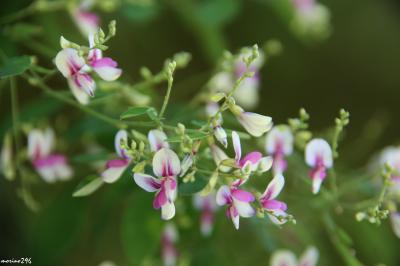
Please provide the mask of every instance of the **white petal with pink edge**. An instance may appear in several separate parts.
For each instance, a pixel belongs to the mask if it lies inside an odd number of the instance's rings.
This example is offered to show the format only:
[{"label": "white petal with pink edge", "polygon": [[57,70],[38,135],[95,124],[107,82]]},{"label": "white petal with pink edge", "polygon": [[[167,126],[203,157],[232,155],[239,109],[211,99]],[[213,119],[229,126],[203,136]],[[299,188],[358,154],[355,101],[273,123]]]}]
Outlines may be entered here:
[{"label": "white petal with pink edge", "polygon": [[163,148],[156,152],[153,158],[153,171],[156,176],[160,177],[173,176],[177,176],[180,172],[181,168],[180,165],[180,161],[178,157],[175,152],[168,148]]},{"label": "white petal with pink edge", "polygon": [[71,77],[71,75],[80,70],[85,64],[85,60],[81,57],[78,54],[77,50],[70,48],[66,48],[59,51],[54,60],[54,62],[59,71],[63,74],[63,76],[67,78]]},{"label": "white petal with pink edge", "polygon": [[333,163],[332,151],[330,145],[323,139],[318,139],[318,138],[310,141],[307,145],[305,151],[305,156],[306,162],[309,166],[314,167],[316,164],[318,159],[322,160],[324,166],[328,168],[332,167]]},{"label": "white petal with pink edge", "polygon": [[246,202],[240,201],[234,198],[233,201],[236,208],[238,212],[241,217],[246,217],[246,218],[254,216],[256,213],[255,209],[251,206],[249,202]]},{"label": "white petal with pink edge", "polygon": [[148,192],[154,192],[161,188],[161,180],[157,179],[150,175],[139,173],[135,173],[134,176],[134,180],[137,185],[143,189]]},{"label": "white petal with pink edge", "polygon": [[128,136],[128,132],[125,130],[119,130],[116,134],[114,140],[114,144],[116,153],[122,158],[126,158],[127,156],[126,152],[125,151],[121,146],[121,142],[125,142],[127,145]]},{"label": "white petal with pink edge", "polygon": [[103,80],[108,81],[113,81],[119,78],[122,73],[121,69],[117,68],[117,63],[113,60],[110,58],[106,57],[106,58],[99,59],[94,61],[91,65],[93,69]]},{"label": "white petal with pink edge", "polygon": [[277,174],[271,181],[268,185],[264,193],[262,194],[261,198],[272,199],[276,198],[279,194],[283,188],[284,186],[285,181],[283,175],[279,174]]},{"label": "white petal with pink edge", "polygon": [[229,203],[229,198],[231,197],[231,193],[229,187],[225,185],[222,185],[218,190],[216,196],[216,203],[220,206],[221,206],[225,205]]},{"label": "white petal with pink edge", "polygon": [[273,153],[277,152],[275,148],[280,147],[285,155],[290,155],[293,151],[293,144],[294,140],[293,135],[290,129],[287,125],[277,125],[279,126],[274,126],[271,130],[267,135],[266,140],[266,151],[270,154],[275,154]]},{"label": "white petal with pink edge", "polygon": [[232,140],[235,153],[235,159],[238,163],[241,158],[241,147],[240,138],[238,134],[234,131],[232,133]]},{"label": "white petal with pink edge", "polygon": [[83,90],[77,86],[75,82],[71,79],[69,77],[68,82],[69,86],[72,93],[77,100],[77,101],[83,105],[87,105],[89,102],[90,96]]},{"label": "white petal with pink edge", "polygon": [[101,176],[104,182],[109,183],[113,183],[117,181],[121,176],[124,172],[128,166],[129,165],[124,165],[126,166],[111,167],[102,172]]},{"label": "white petal with pink edge", "polygon": [[148,134],[148,138],[150,145],[150,147],[151,151],[155,152],[161,149],[162,148],[169,148],[169,143],[166,141],[167,137],[167,136],[163,131],[155,129],[156,130],[150,130]]}]

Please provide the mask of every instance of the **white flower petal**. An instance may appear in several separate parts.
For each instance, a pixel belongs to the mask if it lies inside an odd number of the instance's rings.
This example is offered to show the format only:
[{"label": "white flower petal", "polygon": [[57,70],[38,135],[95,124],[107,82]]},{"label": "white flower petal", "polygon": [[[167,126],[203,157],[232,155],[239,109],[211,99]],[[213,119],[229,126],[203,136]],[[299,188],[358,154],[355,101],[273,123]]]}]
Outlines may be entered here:
[{"label": "white flower petal", "polygon": [[128,132],[125,130],[119,130],[116,134],[114,140],[114,144],[116,153],[122,158],[126,158],[127,156],[127,155],[124,149],[122,149],[121,145],[121,141],[124,141],[127,145],[128,136]]},{"label": "white flower petal", "polygon": [[234,197],[233,199],[234,205],[236,208],[238,212],[241,217],[251,217],[255,215],[256,213],[255,209],[253,208],[249,202],[245,202],[237,200]]},{"label": "white flower petal", "polygon": [[[218,166],[221,162],[221,161],[225,160],[229,158],[223,150],[216,145],[211,145],[211,153],[216,165]],[[220,166],[219,169],[223,172],[229,172],[231,169],[231,167],[225,166]]]},{"label": "white flower petal", "polygon": [[322,179],[318,177],[314,177],[312,180],[312,190],[313,194],[317,194],[320,190],[321,185],[323,180]]},{"label": "white flower petal", "polygon": [[284,186],[285,181],[283,175],[279,174],[277,174],[268,185],[265,191],[262,195],[262,198],[271,199],[273,199],[277,197],[283,188]]},{"label": "white flower petal", "polygon": [[68,83],[72,93],[74,96],[78,101],[80,103],[84,105],[87,105],[89,102],[90,97],[83,89],[79,88],[76,84],[72,79],[68,79]]},{"label": "white flower petal", "polygon": [[279,145],[285,155],[290,155],[293,151],[293,144],[294,140],[293,135],[290,129],[287,125],[279,125],[274,127],[273,127],[271,131],[267,134],[266,141],[266,151],[270,154],[274,154],[276,151],[277,153],[276,149]]},{"label": "white flower petal", "polygon": [[247,132],[256,137],[259,137],[272,128],[272,118],[268,116],[261,115],[256,113],[248,112],[241,112],[237,117],[238,120],[247,131]]},{"label": "white flower petal", "polygon": [[117,181],[121,176],[124,172],[128,166],[127,164],[126,166],[116,167],[111,167],[102,172],[101,176],[104,182],[109,183],[113,183]]},{"label": "white flower petal", "polygon": [[163,148],[158,151],[155,154],[153,158],[153,171],[156,176],[160,177],[173,176],[177,176],[180,172],[181,168],[180,165],[180,161],[178,157],[175,152],[168,148]]},{"label": "white flower petal", "polygon": [[163,131],[159,130],[150,130],[148,134],[148,138],[150,145],[151,151],[155,152],[161,149],[162,148],[168,148],[170,147],[168,142],[166,141],[167,137],[167,136]]},{"label": "white flower petal", "polygon": [[270,266],[283,266],[281,265],[288,266],[297,266],[297,261],[296,257],[291,251],[287,250],[276,250],[272,255],[270,261]]},{"label": "white flower petal", "polygon": [[67,78],[71,77],[72,73],[72,70],[79,71],[85,64],[85,60],[81,57],[78,54],[77,50],[70,48],[65,48],[60,51],[56,56],[54,62],[59,71],[63,74],[63,76]]},{"label": "white flower petal", "polygon": [[312,247],[308,247],[305,252],[301,255],[299,262],[299,266],[313,266],[317,265],[318,257],[319,257],[319,253],[317,249],[315,247],[311,246]]},{"label": "white flower petal", "polygon": [[139,173],[135,173],[134,176],[134,180],[137,185],[142,188],[146,191],[150,192],[154,192],[158,190],[160,188],[161,184],[161,180],[157,179],[152,176],[145,174]]},{"label": "white flower petal", "polygon": [[234,131],[232,133],[232,140],[235,153],[235,160],[238,162],[241,158],[241,147],[240,138],[238,134]]},{"label": "white flower petal", "polygon": [[168,220],[172,219],[175,215],[175,206],[173,202],[166,201],[168,202],[161,206],[161,216],[163,220]]},{"label": "white flower petal", "polygon": [[236,217],[234,214],[235,210],[234,212],[235,209],[232,207],[230,207],[230,213],[231,219],[233,223],[236,230],[240,229],[239,228],[240,217],[237,213]]},{"label": "white flower petal", "polygon": [[224,185],[218,189],[216,196],[216,203],[220,206],[226,205],[228,202],[228,200],[231,196],[230,190],[228,186]]},{"label": "white flower petal", "polygon": [[305,154],[306,162],[309,166],[313,167],[316,165],[318,157],[321,160],[325,167],[329,168],[332,167],[333,163],[332,152],[330,145],[323,139],[318,139],[318,138],[310,141],[307,145],[305,150]]}]

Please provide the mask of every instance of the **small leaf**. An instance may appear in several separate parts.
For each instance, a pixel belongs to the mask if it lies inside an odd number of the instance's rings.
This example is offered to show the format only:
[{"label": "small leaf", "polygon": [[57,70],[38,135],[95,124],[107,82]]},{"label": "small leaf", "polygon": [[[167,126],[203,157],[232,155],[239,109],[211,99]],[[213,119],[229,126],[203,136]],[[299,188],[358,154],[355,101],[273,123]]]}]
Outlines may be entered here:
[{"label": "small leaf", "polygon": [[82,197],[87,196],[91,194],[101,187],[104,183],[102,179],[100,177],[94,176],[89,176],[79,183],[73,194],[73,197]]},{"label": "small leaf", "polygon": [[152,113],[151,115],[154,115],[156,112],[153,107],[144,106],[140,106],[138,107],[133,107],[129,108],[126,112],[122,113],[120,117],[121,120],[133,117],[140,116],[146,114],[148,114],[151,119],[150,112]]},{"label": "small leaf", "polygon": [[158,116],[157,111],[153,108],[151,108],[147,110],[147,114],[151,120],[156,121],[158,120]]},{"label": "small leaf", "polygon": [[8,59],[5,63],[5,64],[0,67],[0,79],[6,78],[22,74],[23,73],[28,69],[30,68],[31,64],[31,58],[28,56],[22,56],[20,57],[15,57]]}]

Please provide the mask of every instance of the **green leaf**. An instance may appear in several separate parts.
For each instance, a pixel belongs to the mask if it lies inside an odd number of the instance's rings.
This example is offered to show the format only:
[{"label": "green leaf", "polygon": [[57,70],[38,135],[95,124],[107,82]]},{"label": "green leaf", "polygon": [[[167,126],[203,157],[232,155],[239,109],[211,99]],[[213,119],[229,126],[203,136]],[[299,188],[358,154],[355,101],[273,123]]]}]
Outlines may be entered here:
[{"label": "green leaf", "polygon": [[122,246],[130,265],[142,265],[143,260],[147,257],[156,256],[159,248],[161,231],[162,229],[163,223],[160,217],[160,210],[154,210],[152,207],[153,195],[152,194],[137,190],[127,201],[125,212],[122,219],[121,232]]},{"label": "green leaf", "polygon": [[89,176],[87,177],[79,183],[73,194],[73,197],[82,197],[87,196],[91,194],[101,187],[104,183],[102,179],[96,176]]},{"label": "green leaf", "polygon": [[8,59],[5,63],[5,64],[0,67],[0,77],[1,79],[10,77],[22,74],[23,73],[28,69],[30,68],[31,64],[31,58],[28,56],[23,56],[19,57],[15,57]]},{"label": "green leaf", "polygon": [[196,178],[194,182],[183,183],[179,184],[178,188],[180,196],[181,195],[191,195],[195,193],[199,192],[207,185],[209,177],[205,176],[205,175],[200,173],[196,173],[195,176]]},{"label": "green leaf", "polygon": [[156,121],[158,120],[158,115],[157,111],[153,108],[151,108],[147,110],[147,114],[151,120]]},{"label": "green leaf", "polygon": [[214,27],[218,27],[227,23],[233,19],[236,15],[240,9],[240,2],[236,0],[206,0],[201,2],[197,8],[197,14],[200,20],[206,25]]},{"label": "green leaf", "polygon": [[153,120],[152,118],[153,116],[157,116],[157,113],[153,107],[144,106],[140,106],[138,107],[132,107],[128,109],[128,110],[121,114],[120,119],[126,119],[128,118],[140,116],[146,114]]},{"label": "green leaf", "polygon": [[159,15],[160,8],[159,4],[155,1],[148,1],[151,3],[147,4],[134,4],[128,3],[124,5],[121,9],[122,12],[124,16],[133,22],[138,23],[145,23],[149,22],[157,17],[158,13]]}]

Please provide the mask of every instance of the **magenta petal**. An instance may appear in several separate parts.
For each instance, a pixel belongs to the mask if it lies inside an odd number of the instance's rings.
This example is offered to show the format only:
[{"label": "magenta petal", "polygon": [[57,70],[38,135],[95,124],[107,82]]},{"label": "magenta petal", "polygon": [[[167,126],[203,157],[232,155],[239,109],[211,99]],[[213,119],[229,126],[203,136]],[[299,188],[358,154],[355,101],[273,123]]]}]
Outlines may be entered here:
[{"label": "magenta petal", "polygon": [[167,201],[167,197],[165,191],[166,190],[162,188],[156,195],[153,202],[153,208],[158,209],[162,207]]},{"label": "magenta petal", "polygon": [[51,167],[56,165],[65,164],[67,163],[66,157],[62,155],[58,154],[52,154],[54,155],[50,155],[44,158],[37,159],[33,161],[34,166],[37,168],[47,167]]},{"label": "magenta petal", "polygon": [[106,58],[103,58],[96,60],[92,62],[92,67],[96,68],[99,67],[117,67],[117,62],[108,57],[104,57]]},{"label": "magenta petal", "polygon": [[106,166],[106,168],[118,167],[122,167],[127,165],[129,164],[129,160],[123,159],[113,159],[115,160],[111,160],[107,161]]},{"label": "magenta petal", "polygon": [[263,207],[266,209],[271,210],[280,210],[285,211],[287,210],[287,206],[286,203],[276,200],[266,200],[261,202]]},{"label": "magenta petal", "polygon": [[249,161],[254,165],[258,163],[262,157],[262,154],[260,152],[256,151],[255,151],[247,154],[244,158],[240,160],[239,165],[241,167],[243,167],[247,161]]},{"label": "magenta petal", "polygon": [[237,189],[233,189],[231,193],[234,198],[240,201],[247,202],[251,202],[255,200],[255,197],[249,192],[243,190]]}]

